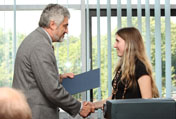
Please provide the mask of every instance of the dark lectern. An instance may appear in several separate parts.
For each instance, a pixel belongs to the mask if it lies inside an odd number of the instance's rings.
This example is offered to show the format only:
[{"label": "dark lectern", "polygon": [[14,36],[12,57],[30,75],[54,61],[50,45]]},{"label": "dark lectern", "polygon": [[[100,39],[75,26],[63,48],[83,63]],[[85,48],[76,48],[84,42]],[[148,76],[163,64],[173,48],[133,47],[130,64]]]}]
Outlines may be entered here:
[{"label": "dark lectern", "polygon": [[107,101],[104,110],[104,114],[105,118],[110,119],[176,119],[176,104],[175,100],[171,99],[126,99],[124,100],[111,100]]}]

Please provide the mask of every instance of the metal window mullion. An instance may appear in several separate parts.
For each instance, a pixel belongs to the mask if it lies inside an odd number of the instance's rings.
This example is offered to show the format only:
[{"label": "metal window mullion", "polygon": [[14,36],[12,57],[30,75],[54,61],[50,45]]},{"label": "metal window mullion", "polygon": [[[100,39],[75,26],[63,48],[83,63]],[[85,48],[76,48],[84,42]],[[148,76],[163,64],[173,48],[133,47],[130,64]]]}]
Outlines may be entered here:
[{"label": "metal window mullion", "polygon": [[146,38],[145,36],[146,40],[145,38],[146,43],[146,47],[147,55],[150,61],[151,61],[151,47],[150,32],[150,11],[149,0],[145,0],[145,15],[146,21],[145,19],[146,25],[145,23],[146,29],[146,35],[145,33]]},{"label": "metal window mullion", "polygon": [[[97,57],[98,63],[97,61],[98,65],[98,68],[100,68],[100,80],[101,78],[101,46],[100,35],[101,37],[100,30],[100,0],[97,0]],[[101,80],[100,82],[100,87],[98,89],[98,100],[101,100]]]},{"label": "metal window mullion", "polygon": [[[100,0],[97,0],[97,58],[98,68],[100,68],[100,87],[98,89],[98,99],[100,102],[101,98],[101,48],[100,35],[101,37],[100,32]],[[98,118],[101,118],[101,110],[98,110]]]},{"label": "metal window mullion", "polygon": [[137,9],[138,23],[138,28],[141,33],[142,33],[142,27],[141,14],[142,16],[141,11],[142,13],[141,6],[141,0],[138,0]]},{"label": "metal window mullion", "polygon": [[[13,32],[14,30],[13,39],[13,60],[12,67],[15,67],[14,66],[16,54],[16,0],[14,0],[13,10],[14,12],[14,27]],[[14,68],[12,68],[12,69],[13,69]]]},{"label": "metal window mullion", "polygon": [[[24,10],[22,11],[26,10],[24,11],[38,10],[42,10],[47,6],[45,5],[16,5],[16,9],[17,11],[20,10]],[[0,11],[13,11],[13,5],[0,5]],[[64,6],[69,6],[67,7],[79,10],[81,9],[80,4],[72,4],[66,5],[68,4],[61,4]]]},{"label": "metal window mullion", "polygon": [[166,85],[166,96],[167,98],[171,98],[171,31],[170,16],[170,0],[165,0],[165,35],[166,33],[165,38],[165,47],[166,45],[165,54],[166,61],[165,63],[166,69],[165,67]]},{"label": "metal window mullion", "polygon": [[111,84],[112,76],[111,77],[112,73],[112,65],[111,61],[112,63],[111,58],[112,60],[111,55],[111,11],[110,0],[107,0],[107,38],[108,52],[107,51],[108,55],[108,96],[110,96],[112,92],[112,88]]},{"label": "metal window mullion", "polygon": [[[56,45],[56,46],[58,50],[55,50],[56,54],[57,58],[56,56],[57,62],[57,66],[59,69],[59,46],[60,46],[58,42]],[[56,3],[59,4],[58,0],[56,0]]]},{"label": "metal window mullion", "polygon": [[[82,68],[82,72],[85,72],[86,70],[86,59],[87,55],[86,50],[86,44],[85,29],[85,0],[81,0],[81,56]],[[86,101],[86,92],[82,92],[84,93],[81,93],[82,97],[83,102],[85,99]]]},{"label": "metal window mullion", "polygon": [[[87,18],[86,21],[87,27],[86,25],[87,30],[86,34],[87,32],[87,69],[85,70],[89,71],[91,69],[90,66],[90,56],[89,58],[90,54],[90,48],[89,35],[89,0],[87,0],[86,7],[86,13],[87,11],[86,18]],[[90,101],[90,92],[88,89],[87,94],[87,101]]]},{"label": "metal window mullion", "polygon": [[131,0],[127,0],[127,25],[128,27],[132,26],[132,11],[131,4]]},{"label": "metal window mullion", "polygon": [[160,32],[161,28],[161,23],[160,19],[161,15],[160,12],[161,14],[160,9],[160,0],[155,0],[155,70],[156,78],[156,82],[159,92],[160,96],[162,96],[162,68],[161,64],[162,66],[161,61],[161,30]]},{"label": "metal window mullion", "polygon": [[122,15],[121,10],[122,12],[121,5],[121,0],[117,0],[117,25],[118,23],[117,28],[118,29],[122,28],[121,27],[121,15],[122,17],[121,13]]},{"label": "metal window mullion", "polygon": [[[39,10],[43,10],[46,6],[47,5],[16,5],[16,11],[28,11]],[[0,11],[13,11],[13,5],[0,5]],[[62,4],[63,6],[67,6],[72,9],[79,10],[81,10],[80,4],[73,4],[65,5],[67,4]],[[96,4],[89,4],[89,9],[95,9],[97,8]],[[117,4],[111,4],[111,8],[114,9],[118,8],[117,7]],[[132,3],[131,8],[135,9],[137,8],[137,4],[133,4]],[[101,10],[102,9],[106,9],[107,7],[107,5],[100,5]],[[127,9],[127,5],[123,5],[122,3],[121,8],[122,9]],[[170,7],[172,8],[170,9],[175,9],[176,7],[175,3],[174,5],[173,3]],[[152,4],[150,4],[150,8],[154,8],[154,5]],[[164,4],[160,5],[162,9],[164,9],[164,5],[162,5]],[[141,5],[142,9],[143,9],[145,5]],[[172,14],[174,14],[173,12]]]},{"label": "metal window mullion", "polygon": [[[69,44],[70,44],[68,36],[70,35],[68,34],[66,34],[67,47],[67,62],[66,63],[70,63],[69,58]],[[69,8],[68,3],[69,5],[68,0],[67,1],[66,9],[67,8],[68,9]],[[70,72],[70,67],[67,67],[67,72]],[[68,65],[69,65],[70,64],[68,64]]]},{"label": "metal window mullion", "polygon": [[[5,47],[7,48],[9,47],[6,47],[6,44],[9,44],[7,40],[6,39],[6,33],[5,20],[6,22],[5,17],[5,11],[2,13],[4,13],[3,26],[4,24],[3,28],[3,32],[2,35],[3,41],[5,45]],[[8,60],[9,60],[7,56],[8,53],[9,55],[9,51],[6,49],[2,52],[6,53],[3,55],[5,55],[5,59],[7,68],[8,68],[7,64],[8,66]],[[0,81],[0,87],[3,86],[4,86],[4,83],[3,85],[4,81]],[[5,0],[4,3],[5,5]]]}]

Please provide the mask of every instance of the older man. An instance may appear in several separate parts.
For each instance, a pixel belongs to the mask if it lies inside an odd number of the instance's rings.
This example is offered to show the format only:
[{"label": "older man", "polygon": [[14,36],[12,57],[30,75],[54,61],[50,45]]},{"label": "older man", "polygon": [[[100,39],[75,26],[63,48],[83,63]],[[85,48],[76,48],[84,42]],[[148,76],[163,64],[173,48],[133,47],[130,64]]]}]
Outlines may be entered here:
[{"label": "older man", "polygon": [[32,119],[58,119],[58,112],[57,107],[61,108],[74,117],[79,113],[81,116],[86,117],[90,112],[94,110],[93,106],[89,103],[85,104],[81,106],[81,103],[72,97],[64,88],[59,82],[59,77],[64,78],[69,77],[73,78],[75,76],[71,73],[69,73],[59,76],[58,69],[56,64],[56,60],[52,46],[52,42],[62,42],[64,37],[65,33],[68,33],[68,22],[70,15],[68,9],[60,5],[56,4],[49,4],[43,11],[41,15],[39,23],[39,27],[31,33],[24,39],[19,48],[17,52],[15,63],[14,77],[13,82],[13,87],[22,90],[26,96],[29,104],[32,110]]}]

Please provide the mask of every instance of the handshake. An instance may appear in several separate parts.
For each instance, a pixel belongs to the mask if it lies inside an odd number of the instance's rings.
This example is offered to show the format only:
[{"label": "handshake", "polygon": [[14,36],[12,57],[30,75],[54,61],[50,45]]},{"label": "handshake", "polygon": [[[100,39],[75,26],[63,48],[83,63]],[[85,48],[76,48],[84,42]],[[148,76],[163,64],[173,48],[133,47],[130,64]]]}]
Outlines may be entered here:
[{"label": "handshake", "polygon": [[90,114],[95,112],[95,107],[93,103],[91,102],[83,102],[82,109],[81,108],[79,115],[80,113],[80,116],[84,117],[84,118],[90,115]]},{"label": "handshake", "polygon": [[83,102],[83,104],[82,109],[81,109],[79,114],[83,117],[86,117],[90,115],[90,114],[95,112],[95,110],[99,109],[103,109],[103,105],[105,104],[106,100],[101,100],[103,101],[93,102]]}]

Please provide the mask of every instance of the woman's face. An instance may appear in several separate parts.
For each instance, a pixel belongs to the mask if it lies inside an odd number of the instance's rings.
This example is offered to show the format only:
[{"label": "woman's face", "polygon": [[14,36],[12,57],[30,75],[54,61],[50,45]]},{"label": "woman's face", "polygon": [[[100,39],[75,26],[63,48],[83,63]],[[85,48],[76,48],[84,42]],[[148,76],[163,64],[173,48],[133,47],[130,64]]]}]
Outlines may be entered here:
[{"label": "woman's face", "polygon": [[117,55],[120,57],[122,57],[124,53],[125,49],[125,41],[118,35],[116,35],[116,40],[114,44],[114,49],[115,47],[117,51]]}]

